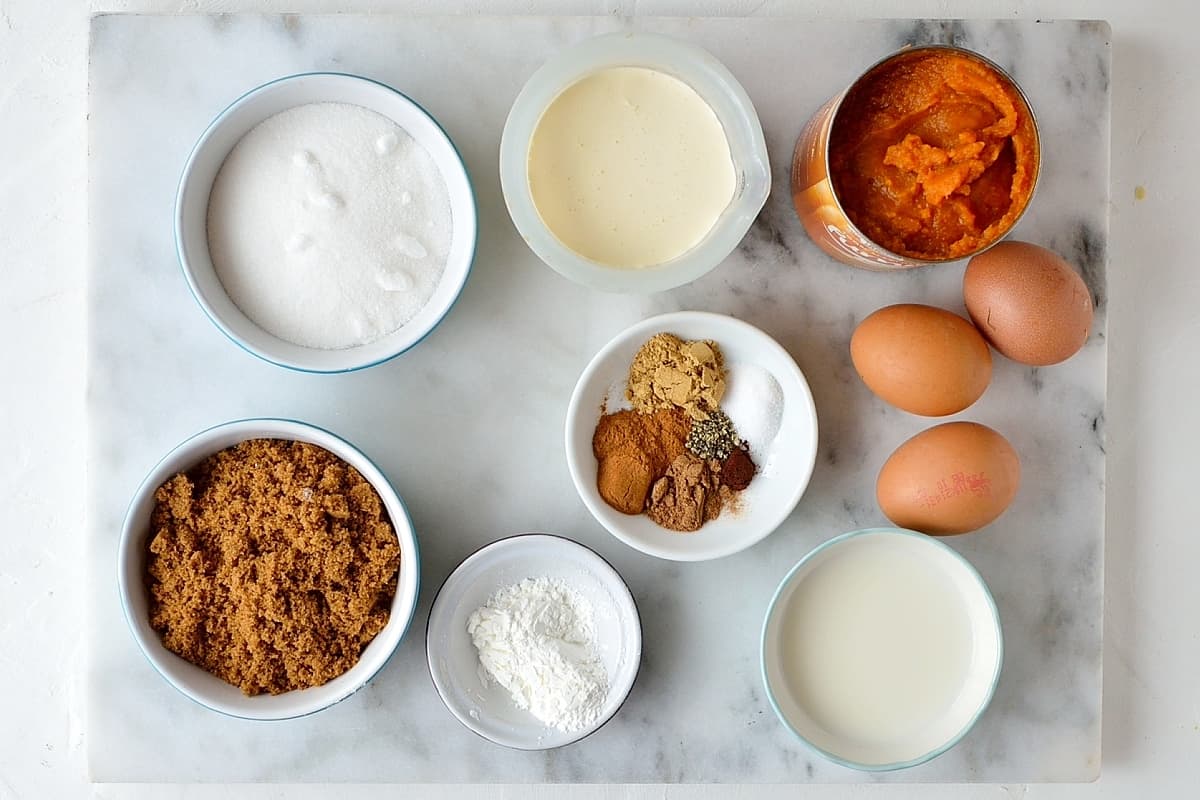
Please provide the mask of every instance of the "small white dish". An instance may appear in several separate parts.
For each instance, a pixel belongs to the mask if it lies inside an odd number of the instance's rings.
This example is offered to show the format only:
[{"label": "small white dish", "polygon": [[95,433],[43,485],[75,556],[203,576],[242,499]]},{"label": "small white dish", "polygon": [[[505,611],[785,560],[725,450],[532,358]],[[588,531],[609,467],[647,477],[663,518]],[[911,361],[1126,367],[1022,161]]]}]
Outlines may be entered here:
[{"label": "small white dish", "polygon": [[[589,288],[612,292],[647,293],[662,291],[696,280],[722,262],[742,240],[770,194],[771,174],[765,141],[755,107],[742,86],[718,59],[695,45],[662,35],[616,33],[595,37],[566,48],[548,59],[529,79],[513,103],[503,131],[500,148],[500,176],[505,202],[517,231],[541,260],[565,277]],[[637,269],[612,268],[586,259],[561,243],[542,221],[531,196],[527,170],[529,145],[543,112],[563,90],[594,71],[617,66],[640,66],[664,72],[688,84],[710,105],[725,131],[735,172],[736,185],[733,198],[701,243],[672,260],[656,266]]]},{"label": "small white dish", "polygon": [[[281,78],[251,90],[222,111],[203,133],[187,159],[177,192],[174,225],[176,247],[185,278],[197,303],[217,328],[243,349],[271,363],[298,371],[324,373],[346,372],[379,364],[408,350],[428,335],[450,310],[466,282],[476,251],[477,215],[475,198],[469,175],[454,144],[435,119],[411,99],[391,87],[364,77],[335,73],[307,73]],[[207,212],[212,185],[228,154],[242,137],[262,121],[289,108],[317,102],[336,102],[361,106],[391,119],[429,152],[445,180],[450,199],[452,222],[451,247],[441,280],[426,305],[403,327],[371,343],[343,349],[323,349],[300,346],[267,333],[248,317],[228,297],[211,263],[207,234]]]},{"label": "small white dish", "polygon": [[[123,610],[134,639],[156,671],[182,693],[202,706],[234,717],[257,720],[282,720],[307,715],[336,704],[361,688],[382,669],[406,633],[416,608],[420,574],[420,555],[415,533],[403,502],[378,467],[353,445],[326,430],[296,421],[281,419],[245,419],[215,426],[194,435],[170,451],[149,473],[132,498],[122,529],[118,557],[118,587]],[[192,467],[205,458],[245,440],[258,438],[277,439],[310,443],[322,447],[356,468],[380,495],[400,544],[401,563],[388,623],[365,648],[356,664],[347,672],[320,686],[273,695],[245,696],[241,690],[167,650],[149,621],[145,571],[147,540],[156,489],[169,478]]]},{"label": "small white dish", "polygon": [[[950,749],[968,733],[989,705],[998,682],[1003,658],[1002,634],[997,607],[982,577],[960,554],[935,538],[899,528],[873,528],[840,535],[813,549],[789,571],[774,595],[762,626],[761,667],[768,700],[783,724],[814,752],[839,765],[862,771],[891,771],[923,764]],[[838,654],[821,667],[811,666],[820,653]],[[796,626],[808,626],[807,641]],[[785,645],[788,632],[797,639]],[[885,585],[889,579],[903,587]]]},{"label": "small white dish", "polygon": [[[612,566],[592,550],[567,538],[546,534],[523,534],[495,541],[470,555],[451,573],[436,595],[429,616],[426,638],[428,663],[433,683],[446,706],[461,723],[480,736],[500,745],[521,750],[551,749],[573,743],[595,732],[617,713],[632,688],[641,663],[642,631],[637,606],[625,582]],[[568,733],[548,726],[516,706],[505,688],[493,682],[486,687],[480,679],[478,653],[467,631],[467,618],[500,588],[540,576],[560,579],[584,596],[592,605],[599,654],[608,674],[609,690],[603,709],[593,726]]]},{"label": "small white dish", "polygon": [[[788,352],[766,333],[748,323],[720,314],[684,311],[652,317],[625,329],[600,350],[584,370],[571,397],[566,419],[565,442],[568,467],[579,495],[596,520],[621,541],[649,555],[677,561],[699,561],[724,557],[748,548],[772,533],[794,510],[809,483],[815,463],[818,439],[818,423],[812,395],[803,374]],[[735,513],[726,512],[694,533],[679,533],[661,527],[644,514],[626,515],[609,506],[597,491],[597,463],[592,450],[593,435],[610,389],[623,383],[635,353],[652,336],[665,331],[686,339],[713,339],[721,348],[726,364],[742,363],[758,365],[773,376],[783,393],[783,411],[779,429],[769,447],[768,469],[759,473],[742,494],[742,509]]]}]

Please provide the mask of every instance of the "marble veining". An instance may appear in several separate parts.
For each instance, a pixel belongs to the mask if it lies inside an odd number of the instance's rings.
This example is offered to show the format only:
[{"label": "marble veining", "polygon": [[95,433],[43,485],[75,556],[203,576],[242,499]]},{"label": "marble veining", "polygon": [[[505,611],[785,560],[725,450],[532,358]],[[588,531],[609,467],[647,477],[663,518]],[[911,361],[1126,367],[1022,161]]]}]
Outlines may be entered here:
[{"label": "marble veining", "polygon": [[[335,16],[100,16],[93,22],[90,83],[89,663],[87,733],[91,778],[102,781],[661,782],[1045,781],[1092,779],[1099,770],[1109,96],[1108,26],[1092,22],[936,21],[819,22],[779,19],[369,17]],[[895,446],[932,423],[887,407],[860,384],[846,348],[854,325],[876,307],[895,302],[928,302],[961,312],[961,263],[890,276],[853,270],[829,260],[810,243],[789,205],[788,174],[793,143],[807,117],[870,64],[903,44],[947,41],[977,49],[1011,71],[1030,96],[1043,134],[1044,166],[1038,191],[1015,235],[1053,247],[1082,269],[1097,305],[1097,327],[1085,349],[1064,366],[1032,370],[997,357],[992,387],[962,418],[988,423],[1009,437],[1023,459],[1024,483],[1013,508],[988,531],[949,542],[983,573],[998,601],[1005,635],[1005,669],[993,704],[962,745],[925,766],[902,773],[862,776],[814,757],[783,729],[766,703],[758,668],[759,628],[772,592],[789,567],[812,547],[838,533],[883,522],[874,502],[874,474]],[[362,446],[389,476],[408,504],[422,547],[422,593],[413,628],[384,671],[347,701],[311,717],[274,725],[227,719],[192,704],[164,683],[143,659],[125,628],[115,591],[116,544],[125,505],[141,478],[165,451],[204,426],[249,415],[286,415],[328,427]],[[459,303],[431,337],[403,357],[364,372],[340,376],[300,375],[262,363],[227,342],[189,296],[175,258],[169,219],[179,170],[197,136],[217,112],[245,90],[281,75],[324,68],[365,74],[405,91],[439,118],[461,150],[478,190],[480,255]],[[649,298],[599,295],[568,283],[537,261],[516,234],[503,206],[495,161],[505,113],[523,82],[548,54],[575,40],[622,28],[687,37],[713,52],[737,75],[758,107],[772,159],[774,188],[766,207],[740,247],[719,268],[689,286]],[[561,445],[569,391],[592,354],[620,329],[644,316],[682,308],[730,313],[765,328],[794,355],[812,385],[821,425],[818,465],[806,495],[785,525],[753,549],[716,562],[677,565],[645,557],[617,542],[592,521],[571,486]],[[641,607],[645,641],[643,669],[625,707],[606,727],[577,745],[544,753],[511,752],[479,739],[457,723],[436,697],[424,661],[424,624],[435,589],[462,558],[487,541],[530,529],[566,534],[596,549],[624,575]]]}]

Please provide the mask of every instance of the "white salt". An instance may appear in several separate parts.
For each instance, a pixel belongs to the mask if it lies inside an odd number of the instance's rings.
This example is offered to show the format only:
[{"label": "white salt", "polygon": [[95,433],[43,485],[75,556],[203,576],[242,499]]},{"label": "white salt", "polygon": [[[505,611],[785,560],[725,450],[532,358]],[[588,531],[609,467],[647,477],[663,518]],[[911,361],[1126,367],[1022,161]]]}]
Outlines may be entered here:
[{"label": "white salt", "polygon": [[313,348],[338,349],[375,341],[408,323],[428,302],[441,278],[450,249],[452,219],[446,183],[429,153],[390,119],[357,105],[316,102],[290,109],[265,120],[242,138],[227,157],[214,182],[208,209],[208,243],[216,273],[231,300],[255,323],[280,339]]},{"label": "white salt", "polygon": [[734,363],[726,366],[726,391],[721,402],[721,408],[731,420],[739,436],[747,442],[751,458],[763,472],[769,471],[771,447],[779,431],[783,412],[783,394],[779,383],[769,371],[755,364]]}]

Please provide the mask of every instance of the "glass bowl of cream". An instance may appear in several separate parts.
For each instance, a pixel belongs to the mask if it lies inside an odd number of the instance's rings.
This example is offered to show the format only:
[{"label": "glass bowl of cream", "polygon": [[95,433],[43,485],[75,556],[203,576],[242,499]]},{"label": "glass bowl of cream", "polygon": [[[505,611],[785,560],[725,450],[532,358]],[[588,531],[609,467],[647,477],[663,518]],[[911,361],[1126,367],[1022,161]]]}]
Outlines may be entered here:
[{"label": "glass bowl of cream", "polygon": [[545,263],[572,281],[601,291],[643,293],[663,291],[691,282],[713,269],[737,247],[767,199],[771,183],[768,156],[759,118],[746,91],[722,63],[699,47],[661,35],[617,33],[587,39],[556,54],[532,75],[512,105],[501,139],[499,172],[506,205],[519,234]]}]

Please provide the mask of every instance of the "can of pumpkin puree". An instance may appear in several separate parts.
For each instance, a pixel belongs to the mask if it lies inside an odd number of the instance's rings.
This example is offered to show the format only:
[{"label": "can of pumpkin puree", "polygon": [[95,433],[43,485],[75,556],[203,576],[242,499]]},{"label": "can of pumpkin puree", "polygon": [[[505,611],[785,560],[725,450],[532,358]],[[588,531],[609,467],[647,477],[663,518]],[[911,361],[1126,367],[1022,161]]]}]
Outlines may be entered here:
[{"label": "can of pumpkin puree", "polygon": [[990,248],[1012,229],[1032,199],[1040,170],[1040,141],[1036,122],[1025,94],[1004,70],[976,52],[948,45],[909,47],[876,62],[845,90],[825,104],[805,125],[794,150],[791,179],[793,204],[810,237],[829,255],[852,266],[883,272],[963,259]]}]

